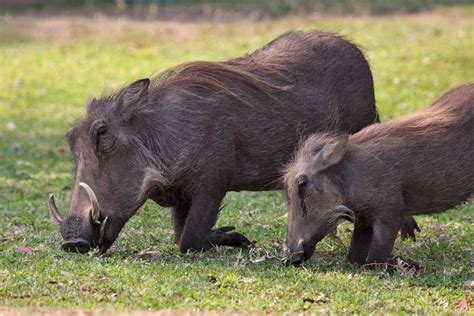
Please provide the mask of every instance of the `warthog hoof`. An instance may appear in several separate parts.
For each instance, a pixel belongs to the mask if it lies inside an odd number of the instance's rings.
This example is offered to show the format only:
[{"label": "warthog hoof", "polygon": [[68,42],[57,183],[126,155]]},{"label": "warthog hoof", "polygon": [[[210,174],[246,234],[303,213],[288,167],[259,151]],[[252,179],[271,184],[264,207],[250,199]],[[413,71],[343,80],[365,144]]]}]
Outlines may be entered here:
[{"label": "warthog hoof", "polygon": [[413,217],[409,216],[411,217],[406,217],[402,225],[400,230],[401,236],[401,238],[405,240],[405,239],[410,238],[414,241],[416,241],[415,231],[421,232],[421,230],[419,226]]},{"label": "warthog hoof", "polygon": [[228,233],[236,228],[232,226],[226,226],[212,230],[210,240],[211,238],[211,244],[219,246],[243,247],[250,245],[250,241],[243,235],[236,232]]}]

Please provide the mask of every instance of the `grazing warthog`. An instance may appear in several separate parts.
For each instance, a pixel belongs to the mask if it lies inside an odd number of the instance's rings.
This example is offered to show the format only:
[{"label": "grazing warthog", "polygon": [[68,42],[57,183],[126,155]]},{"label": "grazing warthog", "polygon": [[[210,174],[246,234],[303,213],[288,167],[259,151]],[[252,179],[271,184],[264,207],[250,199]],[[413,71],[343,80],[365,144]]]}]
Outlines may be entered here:
[{"label": "grazing warthog", "polygon": [[347,220],[354,223],[354,230],[347,258],[350,263],[366,264],[387,263],[404,216],[442,212],[468,200],[474,191],[474,84],[468,84],[452,90],[442,96],[430,107],[410,116],[370,126],[351,136],[326,133],[312,135],[298,151],[295,162],[288,167],[284,180],[288,196],[289,212],[288,237],[289,263],[299,265],[313,254],[316,244],[326,235],[333,230],[341,220]]},{"label": "grazing warthog", "polygon": [[293,32],[281,36],[255,52],[236,59],[223,62],[192,62],[177,67],[151,80],[147,79],[136,81],[115,94],[90,101],[85,119],[70,131],[69,140],[76,167],[76,178],[67,218],[63,220],[59,214],[53,196],[49,197],[53,217],[60,225],[65,250],[85,252],[96,245],[104,253],[115,240],[123,226],[148,198],[165,207],[172,207],[175,237],[180,250],[185,252],[189,249],[204,250],[214,245],[240,246],[248,243],[247,238],[228,227],[214,229],[221,202],[227,191],[279,189],[280,170],[290,159],[300,139],[318,131],[353,133],[377,120],[371,71],[365,58],[357,47],[344,39],[330,34],[317,32]]}]

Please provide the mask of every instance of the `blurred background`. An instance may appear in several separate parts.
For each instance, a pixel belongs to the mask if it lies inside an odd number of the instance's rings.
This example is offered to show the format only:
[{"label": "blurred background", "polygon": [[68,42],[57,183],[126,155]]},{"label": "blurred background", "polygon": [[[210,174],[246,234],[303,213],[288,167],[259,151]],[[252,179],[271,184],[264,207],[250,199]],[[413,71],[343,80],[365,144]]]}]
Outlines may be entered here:
[{"label": "blurred background", "polygon": [[48,0],[1,0],[0,4],[5,11],[22,12],[29,12],[45,10],[56,10],[79,9],[91,11],[99,9],[117,13],[132,9],[147,13],[149,17],[158,16],[164,11],[173,11],[190,10],[196,13],[201,13],[206,16],[212,16],[218,10],[253,12],[257,11],[264,16],[280,16],[292,13],[324,12],[329,13],[364,14],[412,13],[432,9],[436,7],[464,4],[472,4],[472,0],[242,0],[238,1],[226,0]]}]

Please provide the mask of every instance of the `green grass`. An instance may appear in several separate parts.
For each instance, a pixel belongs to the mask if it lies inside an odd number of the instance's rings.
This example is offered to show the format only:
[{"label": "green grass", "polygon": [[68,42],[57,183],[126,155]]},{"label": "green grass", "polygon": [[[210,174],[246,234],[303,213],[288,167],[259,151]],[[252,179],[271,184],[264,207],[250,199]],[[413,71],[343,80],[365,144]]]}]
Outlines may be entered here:
[{"label": "green grass", "polygon": [[[226,198],[219,225],[234,225],[257,244],[251,249],[214,249],[206,253],[181,255],[174,244],[169,211],[148,202],[140,214],[132,218],[107,256],[79,255],[59,251],[61,239],[48,214],[47,195],[55,191],[65,212],[73,180],[72,163],[64,136],[72,123],[82,117],[87,99],[142,77],[146,77],[182,62],[193,60],[220,60],[233,57],[256,48],[288,29],[320,29],[338,31],[364,46],[374,72],[378,107],[384,120],[410,113],[429,104],[444,91],[474,78],[474,24],[472,16],[421,15],[417,16],[374,18],[326,18],[294,17],[258,22],[243,21],[216,24],[206,23],[146,22],[119,20],[77,18],[0,18],[0,219],[0,306],[127,310],[134,309],[156,309],[275,312],[289,311],[371,313],[422,313],[459,312],[459,301],[465,298],[474,301],[473,295],[464,289],[463,282],[471,278],[474,236],[474,205],[466,205],[436,216],[417,218],[423,230],[416,241],[397,242],[394,253],[423,263],[426,269],[414,275],[363,270],[345,263],[344,256],[352,228],[348,225],[339,226],[338,234],[342,242],[328,237],[318,247],[316,255],[304,268],[285,268],[281,261],[286,222],[286,208],[282,193],[231,193]],[[18,251],[20,244],[32,248],[33,254],[25,254]]]}]

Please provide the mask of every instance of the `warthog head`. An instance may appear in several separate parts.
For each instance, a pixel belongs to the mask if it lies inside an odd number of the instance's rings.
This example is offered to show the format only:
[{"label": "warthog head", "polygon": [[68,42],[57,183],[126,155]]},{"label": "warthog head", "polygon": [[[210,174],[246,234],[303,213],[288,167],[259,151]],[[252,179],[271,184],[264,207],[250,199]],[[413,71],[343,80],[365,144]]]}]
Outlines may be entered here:
[{"label": "warthog head", "polygon": [[354,222],[354,213],[344,205],[344,198],[337,181],[331,171],[332,167],[336,166],[344,156],[348,139],[347,135],[337,136],[326,134],[311,136],[298,151],[294,163],[289,166],[285,174],[284,179],[288,200],[289,213],[288,220],[287,250],[289,258],[287,263],[299,265],[309,258],[314,252],[316,244],[336,228],[338,223],[344,219]]},{"label": "warthog head", "polygon": [[63,219],[55,203],[54,195],[51,195],[49,201],[52,217],[59,224],[61,234],[64,240],[62,248],[67,251],[76,251],[84,253],[98,246],[103,253],[112,245],[126,221],[132,216],[145,201],[145,197],[141,192],[141,187],[148,167],[153,166],[153,158],[143,140],[146,139],[146,129],[143,125],[144,121],[137,122],[134,116],[143,107],[148,103],[148,95],[149,79],[143,79],[129,85],[116,95],[91,101],[85,119],[69,132],[69,141],[75,164],[75,183],[67,217]]}]

